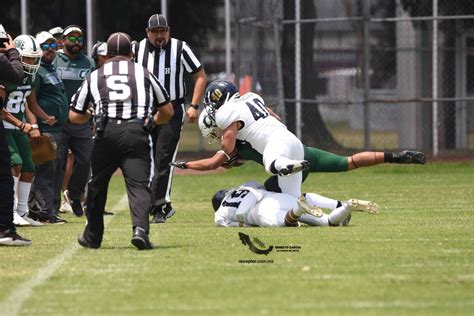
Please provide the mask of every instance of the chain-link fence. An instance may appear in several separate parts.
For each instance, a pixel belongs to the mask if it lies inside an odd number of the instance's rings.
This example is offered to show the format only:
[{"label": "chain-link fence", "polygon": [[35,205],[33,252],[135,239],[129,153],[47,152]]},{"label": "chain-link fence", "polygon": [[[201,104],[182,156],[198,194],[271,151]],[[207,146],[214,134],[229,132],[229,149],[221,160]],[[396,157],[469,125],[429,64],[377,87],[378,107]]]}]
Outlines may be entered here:
[{"label": "chain-link fence", "polygon": [[234,19],[233,30],[234,73],[243,91],[251,90],[261,93],[285,120],[287,125],[306,144],[330,150],[347,149],[386,149],[409,148],[431,151],[451,151],[464,152],[474,150],[474,4],[468,0],[411,1],[407,0],[388,1],[376,0],[305,0],[299,1],[248,0],[233,2]]}]

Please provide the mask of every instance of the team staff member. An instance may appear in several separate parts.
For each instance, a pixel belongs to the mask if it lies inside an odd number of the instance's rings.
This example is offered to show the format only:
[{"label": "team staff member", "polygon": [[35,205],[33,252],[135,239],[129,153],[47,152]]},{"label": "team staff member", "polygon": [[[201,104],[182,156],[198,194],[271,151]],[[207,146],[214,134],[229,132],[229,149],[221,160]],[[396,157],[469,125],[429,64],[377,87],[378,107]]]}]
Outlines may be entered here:
[{"label": "team staff member", "polygon": [[155,155],[154,168],[154,176],[152,182],[152,207],[153,223],[163,223],[175,213],[171,205],[171,191],[173,167],[168,164],[176,157],[181,132],[185,117],[184,98],[186,94],[184,77],[185,73],[192,74],[195,81],[194,89],[191,103],[187,109],[186,114],[190,123],[195,122],[198,116],[198,109],[203,97],[206,84],[206,74],[201,64],[186,42],[170,37],[170,28],[165,17],[155,13],[149,18],[146,30],[147,37],[135,45],[135,61],[145,67],[157,77],[168,92],[174,109],[174,115],[169,124],[160,125],[153,130],[152,134]]},{"label": "team staff member", "polygon": [[103,211],[106,202],[103,197],[107,192],[108,184],[112,175],[118,167],[122,170],[127,188],[133,228],[132,244],[140,250],[154,248],[148,239],[149,227],[148,211],[151,201],[149,185],[151,157],[150,156],[149,133],[144,127],[145,120],[153,113],[154,124],[163,124],[173,116],[173,109],[166,91],[161,85],[156,77],[143,67],[132,62],[131,39],[126,33],[113,33],[107,41],[107,62],[88,76],[73,98],[69,117],[72,122],[79,123],[89,120],[88,105],[92,103],[96,118],[96,136],[94,140],[91,157],[92,171],[92,178],[88,186],[87,203],[87,224],[83,234],[79,236],[78,241],[84,248],[100,248],[104,229]]},{"label": "team staff member", "polygon": [[54,36],[54,37],[57,41],[58,47],[58,49],[62,51],[63,47],[64,47],[62,35],[64,31],[62,27],[60,26],[56,26],[58,27],[54,27],[48,30],[49,33]]},{"label": "team staff member", "polygon": [[[40,45],[43,54],[41,59],[41,63],[37,75],[38,81],[36,93],[39,106],[48,114],[57,118],[57,122],[51,126],[40,121],[38,123],[40,132],[44,135],[48,135],[57,144],[61,143],[62,137],[61,126],[67,121],[69,104],[65,92],[64,84],[59,77],[53,64],[58,46],[55,37],[49,32],[44,31],[36,34],[36,39]],[[38,165],[30,194],[29,203],[30,212],[37,212],[36,216],[39,221],[58,224],[66,221],[57,216],[61,200],[60,193],[62,180],[60,176],[61,159],[65,154],[57,151],[57,156],[55,160],[49,161],[42,164]]]},{"label": "team staff member", "polygon": [[[71,149],[74,156],[74,164],[73,171],[68,186],[68,196],[70,200],[72,210],[76,216],[83,216],[83,211],[81,200],[89,176],[90,164],[90,154],[92,146],[92,134],[90,122],[75,124],[67,122],[62,125],[63,139],[59,146],[61,152],[64,156],[60,158],[61,162],[61,178],[63,177],[66,166],[68,149]],[[94,61],[83,53],[84,37],[81,28],[73,25],[65,28],[63,33],[64,51],[58,53],[55,59],[55,65],[60,78],[64,84],[67,98],[70,102],[73,95],[81,85],[84,79],[95,67]]]},{"label": "team staff member", "polygon": [[106,61],[107,49],[107,45],[105,42],[99,41],[93,46],[92,50],[92,54],[91,56],[96,64],[96,68],[100,68],[105,62]]},{"label": "team staff member", "polygon": [[[6,141],[3,123],[0,116],[0,208],[0,245],[22,246],[31,245],[31,240],[24,238],[17,234],[13,221],[13,209],[14,203],[13,180],[10,167],[10,153]],[[24,77],[23,67],[20,60],[19,52],[16,50],[11,37],[7,34],[7,38],[3,39],[0,45],[0,80],[10,82],[14,84],[21,84]],[[0,93],[0,111],[3,111],[5,95]]]}]

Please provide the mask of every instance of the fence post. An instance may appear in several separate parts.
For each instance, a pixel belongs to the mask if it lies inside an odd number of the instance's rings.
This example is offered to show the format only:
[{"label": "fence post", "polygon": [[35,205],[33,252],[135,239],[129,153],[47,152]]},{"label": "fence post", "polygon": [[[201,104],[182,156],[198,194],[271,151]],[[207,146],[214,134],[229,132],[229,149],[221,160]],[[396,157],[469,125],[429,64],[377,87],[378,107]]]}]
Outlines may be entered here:
[{"label": "fence post", "polygon": [[438,96],[438,67],[437,63],[438,55],[438,20],[437,22],[438,14],[438,0],[433,0],[433,17],[432,24],[433,28],[432,41],[432,100],[433,98],[432,106],[432,110],[433,114],[432,118],[433,138],[433,155],[435,158],[438,154]]},{"label": "fence post", "polygon": [[282,68],[281,49],[280,35],[279,24],[279,20],[276,14],[277,10],[278,3],[274,0],[272,3],[273,17],[273,28],[275,47],[275,63],[277,74],[277,81],[278,101],[277,112],[285,125],[286,123],[286,116],[285,103],[284,99],[285,97],[284,93],[283,74]]},{"label": "fence post", "polygon": [[363,0],[363,13],[364,17],[363,32],[363,68],[364,90],[364,98],[363,102],[364,108],[364,146],[365,150],[369,150],[371,147],[370,122],[370,104],[369,100],[370,96],[370,72],[369,74],[370,66],[370,42],[369,25],[370,21],[369,4],[369,0]]},{"label": "fence post", "polygon": [[302,136],[301,108],[301,21],[300,2],[299,0],[295,0],[295,97],[296,101],[295,106],[295,125],[296,135],[300,140]]}]

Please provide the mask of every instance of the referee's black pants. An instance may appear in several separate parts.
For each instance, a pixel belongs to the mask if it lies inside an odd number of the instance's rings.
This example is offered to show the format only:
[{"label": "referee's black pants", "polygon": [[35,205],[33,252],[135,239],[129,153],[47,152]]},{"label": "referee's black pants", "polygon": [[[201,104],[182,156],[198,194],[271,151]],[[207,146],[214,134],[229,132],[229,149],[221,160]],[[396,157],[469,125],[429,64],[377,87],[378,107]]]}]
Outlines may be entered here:
[{"label": "referee's black pants", "polygon": [[10,157],[11,156],[8,147],[5,136],[3,123],[0,118],[0,231],[3,231],[7,229],[14,229],[13,220],[13,207],[14,195],[13,186],[14,184],[11,170]]},{"label": "referee's black pants", "polygon": [[160,208],[165,204],[171,202],[171,193],[172,179],[174,167],[170,167],[170,162],[174,161],[177,154],[180,137],[185,116],[183,99],[178,101],[173,101],[174,115],[168,123],[159,125],[152,130],[154,161],[154,174],[151,186],[152,188],[152,208]]},{"label": "referee's black pants", "polygon": [[92,177],[88,185],[87,206],[86,214],[87,218],[87,224],[83,235],[87,241],[94,245],[100,246],[102,240],[104,229],[103,211],[105,207],[106,200],[103,198],[107,192],[109,182],[111,177],[118,167],[122,170],[126,186],[132,221],[132,229],[139,226],[149,233],[149,220],[148,213],[151,202],[151,193],[149,188],[151,159],[149,134],[143,128],[143,121],[135,120],[128,121],[111,119],[109,118],[103,134],[94,139],[91,157]]}]

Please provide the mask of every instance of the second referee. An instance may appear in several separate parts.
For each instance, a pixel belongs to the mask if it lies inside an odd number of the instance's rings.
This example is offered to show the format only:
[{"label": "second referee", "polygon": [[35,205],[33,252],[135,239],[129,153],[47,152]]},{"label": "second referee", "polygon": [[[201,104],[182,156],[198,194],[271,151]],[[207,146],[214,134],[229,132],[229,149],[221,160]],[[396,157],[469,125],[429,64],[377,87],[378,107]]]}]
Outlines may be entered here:
[{"label": "second referee", "polygon": [[151,202],[151,194],[148,186],[150,179],[150,158],[149,125],[148,118],[153,119],[153,125],[163,124],[173,116],[173,109],[168,94],[156,77],[143,67],[132,62],[131,40],[127,34],[118,32],[111,35],[107,42],[107,60],[104,66],[89,74],[72,99],[69,115],[70,122],[79,123],[87,121],[91,117],[90,103],[95,113],[96,131],[91,155],[92,177],[88,187],[87,202],[87,222],[84,232],[77,238],[80,245],[87,248],[100,248],[104,230],[103,210],[106,202],[104,198],[111,177],[118,167],[122,170],[127,190],[133,227],[132,244],[140,250],[154,248],[148,238],[149,228],[148,212]]}]

